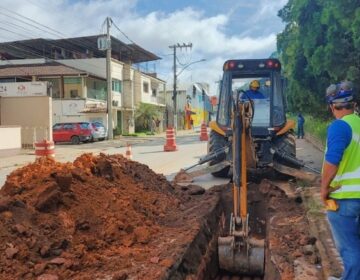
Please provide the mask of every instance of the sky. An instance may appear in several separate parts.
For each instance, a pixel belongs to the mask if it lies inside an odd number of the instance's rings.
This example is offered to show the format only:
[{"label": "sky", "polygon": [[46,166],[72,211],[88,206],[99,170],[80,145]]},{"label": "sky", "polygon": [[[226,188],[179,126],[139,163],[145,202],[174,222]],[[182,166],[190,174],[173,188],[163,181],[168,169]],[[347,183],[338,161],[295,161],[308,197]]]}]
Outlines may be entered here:
[{"label": "sky", "polygon": [[257,58],[269,57],[276,49],[276,36],[285,27],[276,13],[286,4],[287,0],[192,0],[39,0],[1,0],[0,5],[0,42],[37,38],[52,38],[56,39],[100,34],[105,32],[103,22],[109,16],[121,32],[112,25],[111,30],[111,35],[126,43],[135,43],[160,57],[162,59],[147,64],[148,70],[157,72],[160,79],[164,80],[170,89],[173,84],[173,51],[168,47],[177,44],[192,44],[192,48],[177,49],[177,82],[180,88],[185,88],[195,82],[204,82],[210,84],[210,94],[215,94],[217,89],[217,81],[221,79],[223,63],[228,59]]}]

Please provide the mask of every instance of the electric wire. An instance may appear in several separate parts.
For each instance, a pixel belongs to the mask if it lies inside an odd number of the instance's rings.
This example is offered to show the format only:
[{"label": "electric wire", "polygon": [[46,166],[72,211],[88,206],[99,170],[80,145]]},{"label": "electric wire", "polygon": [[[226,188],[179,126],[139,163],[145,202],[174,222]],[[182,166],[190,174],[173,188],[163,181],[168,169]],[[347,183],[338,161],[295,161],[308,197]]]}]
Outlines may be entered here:
[{"label": "electric wire", "polygon": [[[15,12],[0,6],[0,9],[7,11],[16,15],[16,17],[11,15],[5,13],[1,11],[0,10],[0,14],[1,14],[12,19],[20,22],[27,25],[31,26],[36,29],[47,33],[60,39],[64,39],[66,40],[67,35],[64,34],[52,28],[46,26],[34,20]],[[85,41],[85,39],[81,39],[79,36],[78,40],[84,44],[80,45],[74,42],[71,43],[78,46],[82,46],[88,48],[89,48],[93,51],[99,51],[88,44],[90,43]],[[31,23],[30,23],[18,18],[17,17],[19,17],[23,18],[31,22]],[[34,23],[40,26],[42,27],[39,27],[33,24],[32,23]],[[51,31],[49,31],[45,29],[49,29]]]}]

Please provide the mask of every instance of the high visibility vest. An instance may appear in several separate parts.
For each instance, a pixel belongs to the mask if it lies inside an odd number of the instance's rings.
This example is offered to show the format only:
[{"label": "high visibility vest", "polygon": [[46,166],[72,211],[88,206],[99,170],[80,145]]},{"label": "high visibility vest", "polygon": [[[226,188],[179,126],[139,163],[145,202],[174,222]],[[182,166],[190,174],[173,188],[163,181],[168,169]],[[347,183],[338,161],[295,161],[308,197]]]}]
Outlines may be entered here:
[{"label": "high visibility vest", "polygon": [[349,124],[352,130],[352,138],[350,143],[344,152],[343,156],[339,165],[337,173],[335,177],[329,186],[334,187],[341,186],[341,188],[331,193],[329,196],[336,199],[347,199],[360,198],[360,117],[355,114],[351,114],[343,117],[342,120]]}]

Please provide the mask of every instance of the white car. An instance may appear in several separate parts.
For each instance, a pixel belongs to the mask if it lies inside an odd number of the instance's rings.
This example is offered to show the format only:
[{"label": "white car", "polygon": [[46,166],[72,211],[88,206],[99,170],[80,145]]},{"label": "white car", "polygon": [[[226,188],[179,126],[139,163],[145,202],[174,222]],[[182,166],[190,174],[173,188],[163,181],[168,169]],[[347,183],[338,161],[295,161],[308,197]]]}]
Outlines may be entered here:
[{"label": "white car", "polygon": [[107,135],[107,131],[105,127],[102,123],[98,122],[92,122],[91,125],[92,123],[93,130],[92,134],[93,140],[97,140],[102,141],[106,139]]}]

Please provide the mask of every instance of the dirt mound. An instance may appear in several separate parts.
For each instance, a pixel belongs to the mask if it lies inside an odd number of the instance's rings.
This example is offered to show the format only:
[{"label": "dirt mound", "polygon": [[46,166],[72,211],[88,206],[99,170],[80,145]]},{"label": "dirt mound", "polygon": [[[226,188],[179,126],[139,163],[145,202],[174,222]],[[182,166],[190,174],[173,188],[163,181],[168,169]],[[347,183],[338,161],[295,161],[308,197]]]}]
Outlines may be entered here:
[{"label": "dirt mound", "polygon": [[158,279],[175,262],[176,258],[198,230],[203,207],[197,202],[197,196],[202,196],[201,203],[212,203],[212,196],[191,188],[178,189],[169,184],[164,176],[156,174],[145,165],[127,160],[120,155],[108,156],[101,154],[95,157],[90,154],[84,154],[71,163],[60,163],[50,159],[41,159],[10,174],[4,186],[0,191],[0,234],[1,238],[0,251],[0,279],[129,279]]}]

